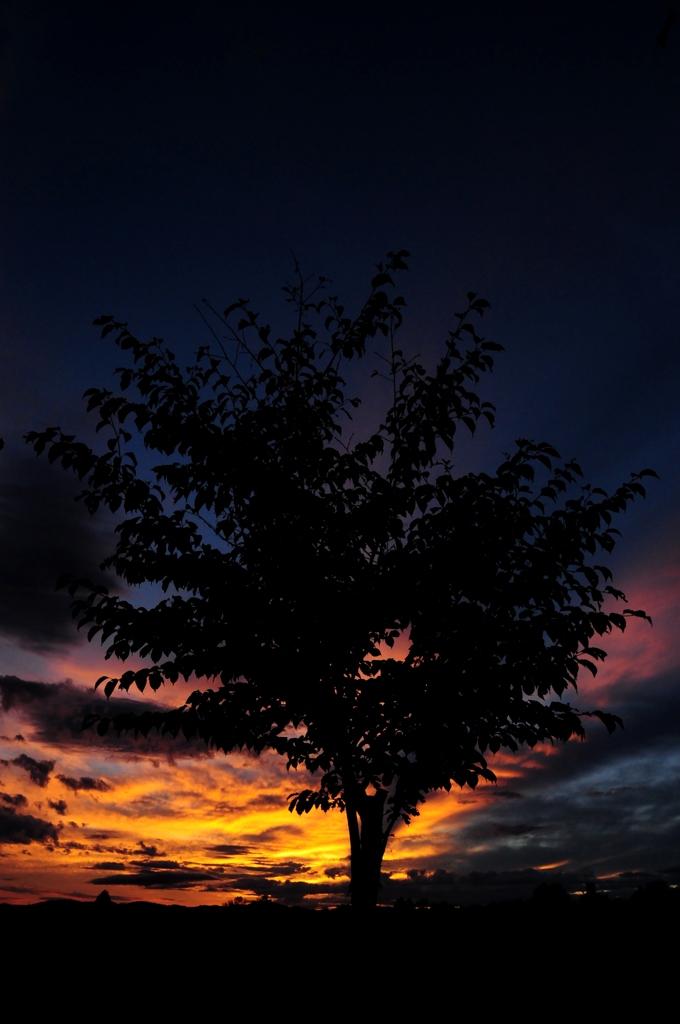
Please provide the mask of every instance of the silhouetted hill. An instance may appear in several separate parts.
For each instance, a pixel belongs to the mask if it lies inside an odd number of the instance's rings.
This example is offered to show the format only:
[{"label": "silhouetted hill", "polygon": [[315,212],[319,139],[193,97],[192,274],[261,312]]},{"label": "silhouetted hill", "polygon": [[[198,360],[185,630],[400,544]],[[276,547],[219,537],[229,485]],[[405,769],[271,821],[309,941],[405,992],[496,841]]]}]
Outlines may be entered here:
[{"label": "silhouetted hill", "polygon": [[399,1009],[411,1008],[429,1019],[437,1006],[457,992],[475,1001],[501,998],[518,1009],[540,1000],[571,1007],[581,1003],[623,1008],[632,996],[647,993],[652,979],[655,998],[671,984],[676,972],[680,901],[677,890],[653,881],[628,900],[608,898],[593,889],[576,899],[552,886],[539,886],[531,900],[462,907],[442,903],[430,906],[407,901],[365,912],[347,907],[323,910],[287,906],[267,900],[218,906],[187,907],[139,901],[116,903],[101,894],[95,901],[51,900],[29,905],[0,905],[0,950],[5,978],[49,1003],[65,993],[73,993],[77,1004],[101,1008],[123,1005],[174,1010],[202,1007],[220,1012],[224,1000],[256,1019],[277,1005],[295,1006],[312,998],[322,1008],[321,1019],[334,1020],[335,978],[348,978],[353,999],[363,1005],[382,1006],[386,989],[399,993]]},{"label": "silhouetted hill", "polygon": [[357,910],[347,905],[321,909],[310,906],[289,906],[267,898],[250,901],[240,899],[220,905],[200,905],[192,907],[146,901],[116,902],[105,889],[92,901],[69,899],[50,899],[31,904],[0,904],[0,926],[11,923],[14,927],[42,922],[98,922],[133,926],[142,921],[160,925],[191,921],[207,927],[213,922],[245,923],[300,915],[330,922],[380,920],[392,922],[408,921],[411,926],[417,921],[424,927],[426,923],[445,918],[447,922],[464,930],[476,923],[513,926],[518,924],[541,925],[554,921],[586,927],[594,920],[618,922],[636,922],[649,915],[680,923],[680,890],[656,879],[637,889],[629,899],[613,898],[598,891],[593,883],[588,883],[585,893],[571,897],[559,884],[544,884],[537,887],[530,900],[509,900],[480,905],[457,906],[446,902],[432,903],[399,899],[393,906],[383,906],[371,911]]}]

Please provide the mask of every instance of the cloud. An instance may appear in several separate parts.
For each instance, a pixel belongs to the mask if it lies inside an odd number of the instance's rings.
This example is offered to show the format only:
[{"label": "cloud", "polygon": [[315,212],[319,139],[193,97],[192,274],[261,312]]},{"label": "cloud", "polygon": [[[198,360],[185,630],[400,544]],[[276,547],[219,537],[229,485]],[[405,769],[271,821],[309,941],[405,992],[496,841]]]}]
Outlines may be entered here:
[{"label": "cloud", "polygon": [[[535,888],[542,883],[557,883],[569,893],[583,892],[587,883],[597,878],[592,870],[543,870],[525,868],[516,870],[474,871],[462,874],[442,869],[431,871],[416,869],[408,871],[406,878],[392,878],[386,875],[381,876],[381,902],[392,902],[398,898],[427,901],[431,903],[445,902],[457,905],[485,904],[518,899],[525,900],[530,898]],[[627,898],[640,886],[649,881],[665,876],[671,881],[680,876],[680,870],[675,868],[652,871],[631,871],[618,873],[596,882],[597,888],[610,896]]]},{"label": "cloud", "polygon": [[70,599],[67,593],[54,591],[58,578],[66,572],[102,581],[104,576],[98,568],[112,545],[99,524],[74,497],[81,490],[77,481],[46,462],[29,455],[15,456],[7,454],[2,461],[0,495],[0,632],[31,651],[50,651],[75,642],[77,634],[70,612]]},{"label": "cloud", "polygon": [[49,807],[53,809],[58,815],[63,816],[67,813],[68,808],[66,802],[63,800],[54,801],[52,800],[48,800]]},{"label": "cloud", "polygon": [[215,879],[215,872],[208,872],[197,869],[188,868],[179,870],[161,870],[143,869],[133,873],[117,874],[104,876],[90,880],[90,884],[109,886],[126,885],[134,885],[146,888],[166,889],[194,887],[199,882]]},{"label": "cloud", "polygon": [[129,862],[129,866],[141,868],[163,869],[172,868],[177,869],[182,867],[181,863],[175,860],[157,859],[152,862],[145,860],[132,860]]},{"label": "cloud", "polygon": [[[534,869],[564,861],[582,879],[587,876],[613,877],[627,871],[645,871],[655,875],[673,862],[680,843],[680,738],[678,734],[678,698],[659,686],[636,705],[627,705],[629,728],[610,737],[589,726],[587,743],[571,742],[563,746],[491,759],[491,767],[512,774],[513,789],[522,794],[522,800],[493,800],[493,788],[480,790],[481,800],[472,812],[450,818],[450,828],[440,830],[423,866],[430,868],[453,868],[462,875],[475,868],[486,871]],[[399,851],[408,869],[408,844],[397,845],[393,848]],[[451,898],[458,903],[464,897],[456,891]]]},{"label": "cloud", "polygon": [[84,777],[76,778],[58,774],[57,778],[66,787],[77,793],[80,791],[92,791],[105,792],[111,790],[111,786],[103,780],[89,777]]},{"label": "cloud", "polygon": [[283,881],[265,877],[258,877],[246,873],[226,880],[220,886],[209,887],[213,892],[217,889],[224,891],[237,890],[251,892],[260,896],[271,896],[282,902],[300,903],[307,896],[330,896],[343,897],[347,894],[348,885],[346,880],[342,882],[323,882],[315,883],[302,880],[293,880],[287,879]]},{"label": "cloud", "polygon": [[[15,676],[0,676],[0,702],[4,711],[17,713],[34,727],[34,738],[42,742],[63,745],[87,742],[101,742],[94,731],[83,733],[82,726],[84,717],[92,711],[100,714],[111,713],[112,705],[103,696],[78,686],[69,681],[54,684],[20,679]],[[144,710],[143,702],[124,699],[115,706],[121,710]]]},{"label": "cloud", "polygon": [[417,900],[424,899],[431,903],[446,902],[461,905],[477,903],[483,904],[507,900],[528,899],[539,884],[547,881],[560,883],[565,889],[572,891],[583,883],[583,875],[526,869],[460,873],[444,869],[429,871],[422,869],[412,869],[407,872],[407,877],[394,879],[386,875],[381,876],[381,901],[390,902],[398,898]]},{"label": "cloud", "polygon": [[[274,876],[302,874],[306,874],[311,870],[309,866],[297,861],[282,862],[265,864],[248,864],[247,871],[255,877],[260,877],[264,875]],[[244,866],[239,866],[239,870],[245,870]]]},{"label": "cloud", "polygon": [[240,844],[216,844],[218,845],[209,846],[205,852],[222,854],[226,856],[234,856],[245,855],[249,853],[252,847]]},{"label": "cloud", "polygon": [[[247,833],[243,837],[257,846],[261,846],[272,841],[280,841],[283,836],[288,839],[297,835],[303,835],[303,830],[293,820],[290,824],[276,825],[254,833]],[[283,800],[281,804],[286,804]]]},{"label": "cloud", "polygon": [[49,782],[50,774],[54,768],[56,762],[47,760],[38,761],[31,757],[25,754],[21,754],[10,762],[27,772],[33,783],[42,788],[46,787]]},{"label": "cloud", "polygon": [[117,695],[108,701],[100,691],[88,690],[68,680],[58,683],[25,680],[15,676],[0,676],[0,705],[5,712],[14,712],[32,726],[34,739],[57,747],[94,746],[141,756],[159,755],[167,758],[174,756],[208,758],[212,755],[203,742],[197,739],[188,741],[181,736],[174,740],[171,736],[163,737],[152,731],[146,739],[123,733],[119,737],[112,728],[105,737],[98,736],[95,730],[82,731],[84,717],[91,713],[110,716],[121,713],[140,713],[159,710],[164,706],[151,700]]},{"label": "cloud", "polygon": [[27,805],[27,799],[21,794],[16,794],[15,796],[11,796],[8,794],[0,794],[0,800],[11,806],[18,807]]},{"label": "cloud", "polygon": [[49,822],[29,815],[19,814],[12,808],[0,807],[0,844],[17,844],[26,845],[32,842],[43,843],[57,843],[59,836],[56,826]]},{"label": "cloud", "polygon": [[[339,886],[333,882],[317,884],[309,882],[283,880],[267,876],[291,875],[305,873],[310,869],[304,864],[293,862],[243,868],[230,872],[222,868],[188,867],[174,861],[164,861],[148,862],[132,861],[127,864],[106,861],[93,864],[94,868],[111,869],[128,868],[122,872],[90,879],[90,884],[107,886],[132,885],[150,889],[177,889],[198,888],[204,891],[219,892],[244,891],[260,895],[275,895],[285,901],[299,902],[300,898],[308,894],[321,894],[346,891],[346,881]],[[129,867],[138,867],[136,871],[130,871]]]},{"label": "cloud", "polygon": [[137,843],[141,850],[141,853],[150,858],[156,858],[165,856],[164,852],[158,849],[156,845],[147,844],[142,840]]},{"label": "cloud", "polygon": [[492,824],[491,830],[493,835],[498,836],[526,836],[541,830],[546,826],[538,825],[532,825],[523,823],[515,824],[497,824]]},{"label": "cloud", "polygon": [[[42,701],[49,701],[56,691],[52,684],[22,680],[14,676],[0,676],[0,701],[2,709],[6,712]],[[58,688],[66,684],[57,684]]]}]

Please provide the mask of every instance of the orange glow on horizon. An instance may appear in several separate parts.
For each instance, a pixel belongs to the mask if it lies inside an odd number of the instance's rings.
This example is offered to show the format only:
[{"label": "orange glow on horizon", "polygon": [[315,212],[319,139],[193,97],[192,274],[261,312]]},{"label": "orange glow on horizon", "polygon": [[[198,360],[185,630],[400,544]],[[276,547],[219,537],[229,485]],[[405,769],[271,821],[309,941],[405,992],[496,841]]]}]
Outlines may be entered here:
[{"label": "orange glow on horizon", "polygon": [[[289,793],[317,783],[303,771],[289,773],[276,755],[217,754],[176,744],[111,748],[92,735],[51,743],[30,732],[18,708],[3,714],[0,757],[8,763],[1,769],[0,794],[24,798],[17,810],[58,827],[58,844],[3,845],[0,901],[29,902],[41,897],[67,895],[90,900],[104,886],[117,899],[146,899],[187,904],[220,903],[239,897],[258,898],[257,878],[272,880],[282,895],[296,886],[306,901],[340,903],[347,891],[349,847],[345,816],[338,812],[291,815],[287,809]],[[463,842],[461,830],[481,815],[490,815],[496,798],[532,773],[544,770],[547,760],[561,755],[561,745],[541,744],[514,754],[504,750],[487,758],[499,785],[481,783],[475,790],[432,793],[408,827],[399,823],[388,845],[383,870],[397,880],[407,880],[410,869],[432,871],[432,865],[463,863],[468,855],[490,849],[488,841]],[[611,704],[625,689],[680,664],[680,571],[671,565],[629,587],[632,607],[643,607],[653,616],[654,628],[634,618],[623,635],[604,638],[602,645],[611,653],[594,681],[586,674],[576,706],[589,707]],[[83,644],[64,654],[45,656],[46,681],[74,680],[87,694],[100,674],[116,675],[129,666],[105,661],[100,646]],[[192,681],[139,694],[135,688],[128,695],[178,707],[198,684]],[[37,760],[56,762],[48,784],[41,788],[13,760],[22,752]],[[157,887],[92,881],[152,868],[159,873]],[[59,777],[103,780],[102,789],[75,791]],[[411,641],[404,633],[391,649],[383,645],[382,655],[404,659]],[[184,888],[162,887],[163,871],[185,872]],[[538,866],[545,872],[568,865],[568,859]]]}]

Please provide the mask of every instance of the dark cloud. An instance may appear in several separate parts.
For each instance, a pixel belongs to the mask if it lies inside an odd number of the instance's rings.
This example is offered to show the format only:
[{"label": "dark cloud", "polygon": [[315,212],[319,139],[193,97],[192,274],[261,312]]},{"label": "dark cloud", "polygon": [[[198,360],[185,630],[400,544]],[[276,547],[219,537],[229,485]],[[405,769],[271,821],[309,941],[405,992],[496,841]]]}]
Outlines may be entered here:
[{"label": "dark cloud", "polygon": [[249,846],[238,844],[219,844],[208,847],[206,852],[211,853],[218,853],[227,856],[235,856],[244,855],[250,852],[251,847]]},{"label": "dark cloud", "polygon": [[11,806],[18,807],[27,805],[27,800],[22,794],[18,794],[11,796],[8,794],[0,794],[0,800]]},{"label": "dark cloud", "polygon": [[253,845],[259,846],[270,841],[280,839],[282,832],[288,837],[301,835],[303,830],[293,822],[290,824],[273,826],[256,833],[248,833],[243,835],[243,838],[253,843]]},{"label": "dark cloud", "polygon": [[281,875],[287,875],[304,874],[310,872],[310,867],[299,862],[291,861],[287,862],[268,867],[268,871],[272,874]]},{"label": "dark cloud", "polygon": [[48,651],[75,641],[77,635],[70,611],[68,594],[54,590],[58,579],[65,572],[102,581],[102,574],[98,569],[112,543],[105,536],[99,524],[74,497],[81,490],[77,481],[46,462],[27,454],[20,456],[5,455],[0,472],[0,632],[32,650]]},{"label": "dark cloud", "polygon": [[137,844],[140,848],[141,853],[150,858],[165,857],[165,853],[156,846],[151,844],[147,844],[142,840]]},{"label": "dark cloud", "polygon": [[483,904],[508,900],[529,898],[537,886],[546,881],[558,883],[571,892],[584,884],[583,876],[530,869],[498,871],[474,871],[462,874],[444,869],[429,871],[418,869],[408,870],[406,879],[392,879],[386,875],[382,875],[381,902],[392,902],[398,898],[411,899],[415,901],[424,899],[431,903],[446,902],[458,905]]},{"label": "dark cloud", "polygon": [[193,869],[169,870],[159,870],[143,869],[134,873],[117,874],[104,876],[90,880],[90,884],[107,886],[122,885],[137,885],[145,888],[164,889],[186,888],[194,886],[198,883],[216,878],[214,873]]},{"label": "dark cloud", "polygon": [[491,829],[492,834],[496,836],[526,836],[541,830],[546,826],[536,825],[532,825],[523,823],[513,824],[505,824],[493,823]]},{"label": "dark cloud", "polygon": [[45,843],[58,843],[58,831],[54,824],[30,815],[19,814],[12,808],[0,807],[0,844],[17,844],[26,845],[32,842]]},{"label": "dark cloud", "polygon": [[[680,738],[680,691],[678,671],[674,670],[648,679],[637,679],[623,680],[617,683],[611,699],[612,709],[624,719],[625,732],[620,735],[621,740],[625,736],[626,744],[645,744],[650,738],[671,737]],[[581,698],[581,702],[586,706],[587,698]],[[589,732],[593,736],[592,723]]]},{"label": "dark cloud", "polygon": [[[348,883],[337,884],[333,882],[318,885],[308,882],[274,879],[266,875],[280,875],[304,873],[308,870],[306,866],[293,861],[274,865],[229,871],[221,867],[209,868],[187,867],[173,861],[140,862],[132,861],[125,865],[119,862],[103,861],[92,867],[111,870],[118,868],[128,869],[122,872],[90,879],[91,884],[104,886],[135,885],[151,889],[183,889],[197,887],[204,891],[225,892],[234,890],[251,892],[258,895],[276,896],[284,901],[298,902],[306,894],[344,893]],[[138,867],[131,872],[130,867]]]},{"label": "dark cloud", "polygon": [[27,773],[31,779],[33,783],[42,788],[46,787],[49,782],[50,774],[54,768],[55,762],[47,760],[38,761],[25,754],[21,754],[10,762],[19,767]]},{"label": "dark cloud", "polygon": [[611,788],[605,791],[602,791],[595,789],[588,790],[586,795],[589,797],[612,797],[624,792],[640,792],[648,787],[641,785],[639,786],[626,786]]},{"label": "dark cloud", "polygon": [[3,892],[7,892],[15,894],[41,896],[42,894],[41,890],[38,888],[30,886],[18,886],[7,884],[2,884],[0,888]]},{"label": "dark cloud", "polygon": [[[517,870],[475,871],[461,874],[443,869],[429,871],[417,869],[409,870],[407,879],[393,879],[386,875],[382,876],[380,901],[389,903],[398,898],[427,901],[432,904],[444,902],[456,905],[486,904],[512,900],[528,900],[537,886],[546,883],[556,883],[572,895],[582,893],[589,882],[596,880],[594,871],[561,869],[548,871],[526,868]],[[671,882],[680,875],[667,869],[659,871],[637,871],[621,872],[595,883],[598,890],[613,898],[628,898],[640,886],[664,876]]]},{"label": "dark cloud", "polygon": [[[494,787],[479,787],[480,803],[468,818],[452,820],[450,845],[442,841],[441,854],[428,858],[430,868],[454,869],[463,876],[475,869],[483,871],[524,870],[552,864],[565,864],[564,870],[573,873],[574,884],[590,876],[619,878],[614,887],[624,887],[625,872],[643,872],[653,878],[676,860],[680,841],[680,735],[678,728],[680,700],[674,680],[669,677],[630,687],[614,710],[625,717],[626,729],[609,736],[602,730],[588,726],[586,743],[571,742],[552,752],[532,751],[529,766],[513,778],[513,790],[521,794],[522,800],[493,800]],[[456,889],[451,898],[459,902],[464,896]]]},{"label": "dark cloud", "polygon": [[166,869],[170,868],[175,869],[183,866],[177,861],[165,859],[157,859],[152,861],[146,860],[139,860],[133,859],[129,862],[129,866],[133,867],[158,869]]},{"label": "dark cloud", "polygon": [[3,710],[7,712],[16,708],[20,708],[49,700],[55,694],[52,684],[22,680],[14,676],[0,676],[0,702]]},{"label": "dark cloud", "polygon": [[281,807],[281,796],[278,794],[258,794],[249,802],[252,807]]},{"label": "dark cloud", "polygon": [[223,890],[231,890],[235,889],[254,893],[261,896],[271,896],[282,902],[299,903],[306,896],[313,895],[320,896],[324,895],[345,896],[348,886],[346,881],[341,883],[313,883],[300,880],[293,881],[288,879],[282,882],[273,878],[258,877],[245,873],[227,880],[218,887]]},{"label": "dark cloud", "polygon": [[53,809],[58,815],[63,816],[67,813],[68,808],[66,802],[63,800],[54,801],[52,800],[48,800],[49,807]]},{"label": "dark cloud", "polygon": [[130,734],[117,735],[111,728],[105,737],[99,737],[94,729],[82,730],[84,717],[92,712],[101,715],[159,710],[160,705],[150,700],[124,696],[114,696],[109,702],[100,691],[87,690],[67,680],[56,684],[21,679],[15,676],[0,676],[0,705],[4,711],[12,711],[18,714],[32,726],[34,738],[42,742],[60,746],[86,745],[98,746],[132,755],[149,756],[156,755],[171,759],[175,756],[208,757],[214,756],[200,740],[187,741],[183,738],[162,737],[153,731],[146,739],[140,737],[136,739]]},{"label": "dark cloud", "polygon": [[92,791],[105,792],[111,790],[111,786],[103,780],[89,777],[84,777],[76,778],[58,774],[57,778],[65,786],[75,792],[84,791]]},{"label": "dark cloud", "polygon": [[[293,861],[264,864],[249,865],[247,871],[255,877],[259,877],[265,875],[273,875],[282,876],[308,873],[311,869],[302,863]],[[237,870],[244,871],[241,866]]]}]

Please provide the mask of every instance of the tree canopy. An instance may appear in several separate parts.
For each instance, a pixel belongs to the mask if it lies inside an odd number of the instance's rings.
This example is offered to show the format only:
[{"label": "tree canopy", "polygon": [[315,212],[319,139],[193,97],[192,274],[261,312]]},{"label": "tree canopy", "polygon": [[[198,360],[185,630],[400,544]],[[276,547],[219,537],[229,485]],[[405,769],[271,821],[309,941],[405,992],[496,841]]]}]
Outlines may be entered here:
[{"label": "tree canopy", "polygon": [[[576,686],[579,667],[594,673],[605,655],[597,640],[644,612],[603,603],[626,600],[596,556],[613,551],[616,535],[612,518],[643,492],[643,470],[611,494],[581,484],[582,470],[547,444],[521,439],[493,473],[456,474],[450,458],[459,428],[473,432],[481,419],[493,424],[494,408],[475,391],[501,346],[482,337],[478,325],[489,304],[471,292],[432,369],[397,345],[405,302],[393,285],[409,254],[401,250],[377,266],[367,301],[354,319],[328,291],[328,280],[297,277],[284,289],[294,312],[291,333],[277,338],[243,299],[221,313],[206,304],[199,310],[213,338],[185,369],[160,338],[144,343],[110,315],[95,321],[127,356],[115,390],[90,389],[85,397],[108,441],[98,450],[55,427],[27,435],[27,441],[85,482],[82,498],[92,514],[101,506],[121,515],[114,551],[104,564],[128,585],[155,584],[159,599],[145,607],[86,580],[68,579],[77,624],[106,645],[106,657],[143,660],[147,666],[98,680],[108,696],[136,685],[141,691],[181,678],[206,682],[178,709],[94,720],[102,735],[110,727],[196,736],[217,749],[275,750],[291,768],[307,768],[318,783],[291,795],[291,811],[338,808],[347,814],[351,852],[353,903],[375,905],[386,842],[400,818],[407,823],[430,791],[494,780],[487,753],[584,735],[582,716],[597,715],[611,732],[620,721],[606,712],[577,710],[562,698]],[[373,432],[358,440],[346,435],[358,398],[347,394],[346,365],[363,359],[376,338],[392,395]],[[405,660],[390,657],[395,640],[406,632],[411,642]]]}]

